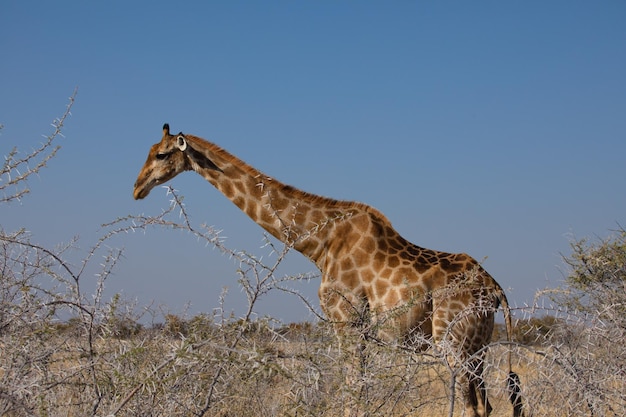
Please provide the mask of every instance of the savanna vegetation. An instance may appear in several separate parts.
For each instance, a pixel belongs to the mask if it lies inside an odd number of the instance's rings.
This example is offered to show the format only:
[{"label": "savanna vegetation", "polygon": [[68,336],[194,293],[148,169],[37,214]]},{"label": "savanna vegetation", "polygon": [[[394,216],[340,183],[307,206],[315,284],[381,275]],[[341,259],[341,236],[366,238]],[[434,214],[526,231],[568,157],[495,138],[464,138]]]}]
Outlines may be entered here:
[{"label": "savanna vegetation", "polygon": [[[331,326],[321,316],[316,323],[280,323],[270,318],[254,319],[258,301],[271,291],[290,291],[288,281],[312,276],[284,277],[274,273],[290,248],[277,246],[268,239],[269,248],[278,256],[262,258],[227,247],[213,229],[194,225],[186,214],[181,195],[171,188],[172,206],[155,216],[129,216],[106,223],[103,233],[80,262],[69,262],[67,252],[75,241],[47,248],[34,242],[27,225],[18,230],[6,230],[0,223],[0,416],[341,416],[344,404],[357,401],[368,416],[442,416],[463,414],[452,382],[457,370],[449,366],[446,346],[433,346],[423,351],[382,343],[364,333],[358,337],[365,342],[359,393],[345,384],[346,363],[350,362],[351,349],[338,343]],[[513,351],[514,367],[520,375],[526,414],[537,416],[626,416],[626,231],[620,228],[605,240],[579,240],[572,242],[572,253],[563,257],[568,269],[562,286],[542,291],[543,304],[515,310],[515,339],[511,344],[503,340],[504,330],[499,326],[486,358],[486,378],[495,416],[512,415],[506,392],[507,351]],[[107,245],[112,236],[150,228],[182,229],[201,244],[218,249],[238,261],[239,284],[249,300],[245,314],[235,317],[218,308],[211,314],[188,317],[169,314],[147,324],[138,317],[151,307],[139,306],[119,296],[103,297],[108,278],[122,259],[122,250]],[[53,123],[53,130],[41,146],[26,154],[17,148],[6,154],[0,173],[0,205],[28,202],[28,177],[46,174],[41,172],[60,149],[59,140],[74,100],[73,94],[64,114]],[[96,268],[97,287],[86,292],[84,282],[92,279]]]}]

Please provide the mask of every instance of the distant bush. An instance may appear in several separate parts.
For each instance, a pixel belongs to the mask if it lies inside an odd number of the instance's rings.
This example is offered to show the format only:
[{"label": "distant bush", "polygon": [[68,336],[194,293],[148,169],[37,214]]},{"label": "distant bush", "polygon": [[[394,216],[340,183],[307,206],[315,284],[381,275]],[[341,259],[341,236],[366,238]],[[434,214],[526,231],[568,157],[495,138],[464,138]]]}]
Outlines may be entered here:
[{"label": "distant bush", "polygon": [[553,293],[552,298],[558,305],[571,310],[600,317],[622,328],[626,327],[626,230],[620,229],[612,237],[594,242],[583,239],[574,241],[571,245],[572,249],[572,254],[563,258],[570,269],[565,281],[566,285]]}]

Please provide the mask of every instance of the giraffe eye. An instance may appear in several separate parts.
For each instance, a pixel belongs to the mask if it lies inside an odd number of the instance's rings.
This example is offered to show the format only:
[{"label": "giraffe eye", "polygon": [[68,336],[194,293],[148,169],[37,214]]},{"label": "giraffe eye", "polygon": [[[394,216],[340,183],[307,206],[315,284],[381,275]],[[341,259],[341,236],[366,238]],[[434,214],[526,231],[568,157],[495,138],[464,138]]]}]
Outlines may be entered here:
[{"label": "giraffe eye", "polygon": [[157,153],[156,155],[156,159],[159,160],[164,160],[168,158],[171,154],[171,152],[166,152],[168,153]]}]

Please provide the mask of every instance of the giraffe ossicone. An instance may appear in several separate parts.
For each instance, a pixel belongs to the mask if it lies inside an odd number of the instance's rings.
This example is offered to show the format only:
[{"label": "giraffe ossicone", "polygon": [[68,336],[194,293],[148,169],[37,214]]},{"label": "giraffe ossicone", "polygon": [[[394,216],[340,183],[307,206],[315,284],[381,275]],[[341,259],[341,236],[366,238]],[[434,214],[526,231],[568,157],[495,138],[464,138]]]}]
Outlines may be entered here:
[{"label": "giraffe ossicone", "polygon": [[[373,321],[380,338],[387,340],[398,339],[405,344],[425,336],[438,344],[452,344],[457,365],[468,370],[460,372],[459,380],[467,414],[476,417],[486,417],[491,410],[483,378],[483,363],[486,347],[490,342],[494,326],[494,314],[500,305],[503,309],[508,341],[513,331],[507,297],[500,285],[470,255],[445,253],[420,247],[403,238],[380,211],[363,203],[336,200],[308,193],[267,176],[215,144],[196,136],[181,133],[171,136],[169,125],[164,124],[162,141],[153,145],[134,185],[134,199],[144,199],[153,187],[170,180],[181,172],[193,170],[206,179],[252,219],[276,238],[294,248],[315,263],[322,273],[319,291],[320,305],[340,336],[352,328],[364,325],[367,320]],[[509,391],[515,417],[523,415],[518,376],[511,370],[511,355],[508,351]]]}]

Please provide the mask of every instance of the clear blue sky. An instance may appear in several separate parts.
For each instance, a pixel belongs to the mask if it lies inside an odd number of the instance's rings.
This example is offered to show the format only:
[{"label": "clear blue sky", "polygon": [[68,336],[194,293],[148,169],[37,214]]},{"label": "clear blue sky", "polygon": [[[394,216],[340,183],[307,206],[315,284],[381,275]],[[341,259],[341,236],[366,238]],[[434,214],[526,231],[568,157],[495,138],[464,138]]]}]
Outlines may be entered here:
[{"label": "clear blue sky", "polygon": [[[150,145],[160,139],[162,125],[213,140],[266,173],[302,189],[340,199],[363,201],[382,210],[405,237],[421,246],[452,252],[466,252],[479,259],[507,291],[512,304],[532,303],[536,289],[558,285],[563,276],[560,253],[568,254],[570,237],[604,236],[626,222],[626,8],[624,1],[429,2],[313,1],[86,2],[82,1],[37,2],[7,0],[0,4],[0,133],[0,150],[4,155],[14,145],[31,150],[50,130],[49,123],[61,114],[75,86],[79,91],[58,156],[40,177],[29,182],[33,193],[18,204],[0,208],[0,223],[5,230],[27,227],[39,243],[56,244],[78,235],[77,260],[105,232],[99,225],[128,214],[157,214],[168,205],[168,197],[158,188],[144,202],[132,200],[132,187]],[[153,301],[178,314],[190,303],[190,313],[213,311],[223,286],[231,287],[226,307],[240,313],[243,301],[232,261],[184,234],[164,231],[126,235],[110,243],[125,248],[124,258],[107,284],[107,291],[138,299],[140,305]],[[171,182],[184,196],[193,220],[221,228],[229,246],[262,255],[262,231],[200,177],[187,172]],[[311,318],[303,306],[287,294],[274,294],[258,306],[257,313],[275,315],[287,321]],[[285,264],[285,273],[314,271],[314,266],[296,253]],[[317,282],[304,284],[301,289],[316,304]]]}]

